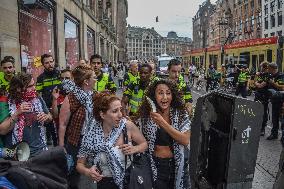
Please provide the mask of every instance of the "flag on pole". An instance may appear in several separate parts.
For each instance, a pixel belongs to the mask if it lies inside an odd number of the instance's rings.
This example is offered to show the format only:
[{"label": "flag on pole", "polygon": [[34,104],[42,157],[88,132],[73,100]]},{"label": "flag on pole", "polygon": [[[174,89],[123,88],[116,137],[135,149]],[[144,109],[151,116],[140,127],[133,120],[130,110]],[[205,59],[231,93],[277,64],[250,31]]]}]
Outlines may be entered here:
[{"label": "flag on pole", "polygon": [[156,16],[155,20],[156,18],[156,22],[159,22],[158,16]]}]

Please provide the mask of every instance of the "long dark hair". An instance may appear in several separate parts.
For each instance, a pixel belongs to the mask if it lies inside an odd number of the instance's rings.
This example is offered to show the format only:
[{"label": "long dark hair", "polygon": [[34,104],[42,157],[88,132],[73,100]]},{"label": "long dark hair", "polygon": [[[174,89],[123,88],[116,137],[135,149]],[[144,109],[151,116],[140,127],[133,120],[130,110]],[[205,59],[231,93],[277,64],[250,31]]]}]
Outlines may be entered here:
[{"label": "long dark hair", "polygon": [[10,82],[9,93],[9,97],[13,102],[17,103],[21,101],[22,97],[22,91],[23,93],[26,89],[26,88],[31,81],[32,80],[32,76],[31,74],[21,73],[16,75],[15,75]]},{"label": "long dark hair", "polygon": [[150,98],[155,104],[158,110],[159,108],[159,106],[157,104],[155,96],[155,92],[158,85],[163,84],[167,85],[171,91],[172,95],[172,101],[170,106],[175,110],[180,110],[182,114],[183,114],[187,113],[184,100],[183,100],[181,95],[179,92],[177,85],[173,82],[169,80],[163,79],[159,79],[154,81],[153,81],[148,88],[147,88],[142,101],[141,105],[138,110],[137,114],[135,117],[135,119],[141,118],[145,118],[149,117],[151,109],[151,108],[147,100],[146,101],[146,96]]}]

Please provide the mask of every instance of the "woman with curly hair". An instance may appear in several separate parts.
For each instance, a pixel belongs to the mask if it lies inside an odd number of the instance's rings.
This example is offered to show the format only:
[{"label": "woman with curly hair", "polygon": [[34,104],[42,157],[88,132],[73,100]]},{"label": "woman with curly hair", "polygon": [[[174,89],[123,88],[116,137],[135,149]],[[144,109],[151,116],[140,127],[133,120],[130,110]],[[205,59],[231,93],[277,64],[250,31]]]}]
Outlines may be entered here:
[{"label": "woman with curly hair", "polygon": [[[136,117],[136,121],[140,127],[148,143],[148,152],[151,158],[151,164],[155,188],[156,189],[180,189],[189,188],[189,175],[187,178],[184,174],[184,169],[188,167],[184,160],[184,150],[189,146],[190,136],[190,123],[189,116],[186,109],[185,104],[175,84],[168,80],[161,79],[155,81],[150,85],[145,94],[146,98],[144,98],[138,112],[138,116]],[[151,109],[150,103],[146,99],[147,97],[151,99],[157,108],[157,113],[155,110],[156,108]]]},{"label": "woman with curly hair", "polygon": [[[135,153],[141,153],[145,151],[147,147],[147,143],[141,132],[139,130],[132,122],[123,118],[121,110],[122,109],[121,100],[116,96],[106,92],[96,94],[93,101],[94,107],[94,118],[90,123],[86,132],[82,140],[82,143],[79,151],[77,165],[77,171],[97,182],[97,189],[123,189],[123,181],[125,173],[125,167],[129,167],[130,163],[129,161],[125,166],[125,156],[134,154]],[[88,158],[92,158],[93,162],[93,166],[89,167],[85,166]],[[126,130],[129,143],[127,144],[124,143],[124,130]]]},{"label": "woman with curly hair", "polygon": [[34,80],[30,74],[21,73],[13,77],[10,83],[9,94],[8,98],[10,117],[0,124],[0,134],[5,135],[5,147],[9,148],[18,143],[24,141],[28,143],[31,151],[31,157],[32,157],[38,154],[43,150],[47,150],[46,137],[46,129],[43,123],[52,121],[52,117],[48,110],[46,105],[42,98],[37,95],[35,88],[35,84]]}]

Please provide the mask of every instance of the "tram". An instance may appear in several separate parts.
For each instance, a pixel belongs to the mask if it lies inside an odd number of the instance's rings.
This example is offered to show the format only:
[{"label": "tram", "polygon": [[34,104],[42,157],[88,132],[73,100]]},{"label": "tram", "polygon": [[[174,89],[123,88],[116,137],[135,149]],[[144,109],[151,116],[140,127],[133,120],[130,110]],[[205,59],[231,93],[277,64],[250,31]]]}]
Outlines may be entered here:
[{"label": "tram", "polygon": [[283,47],[284,37],[280,37],[276,37],[253,39],[245,41],[237,42],[229,44],[223,46],[219,45],[206,48],[198,49],[194,49],[188,52],[183,54],[184,65],[192,63],[199,67],[201,66],[207,69],[210,64],[213,64],[217,69],[221,69],[222,65],[233,64],[246,64],[249,69],[253,72],[258,71],[260,63],[264,61],[273,62],[277,63],[280,71],[284,71],[284,52]]}]

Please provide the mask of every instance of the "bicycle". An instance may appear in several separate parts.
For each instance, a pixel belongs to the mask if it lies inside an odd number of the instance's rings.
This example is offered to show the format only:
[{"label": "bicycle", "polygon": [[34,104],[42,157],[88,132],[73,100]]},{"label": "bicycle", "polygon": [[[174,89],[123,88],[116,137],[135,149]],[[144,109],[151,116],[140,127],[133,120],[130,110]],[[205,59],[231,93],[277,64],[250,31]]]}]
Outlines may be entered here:
[{"label": "bicycle", "polygon": [[224,92],[231,94],[233,94],[235,89],[234,84],[234,77],[228,77],[226,78],[225,79],[224,84],[222,88],[223,88]]},{"label": "bicycle", "polygon": [[205,85],[204,78],[204,74],[200,74],[198,77],[196,84],[196,90],[199,91],[203,89],[204,89]]},{"label": "bicycle", "polygon": [[210,81],[212,82],[209,83],[209,89],[208,87],[209,91],[209,92],[215,90],[219,89],[220,88],[220,84],[218,79],[214,79]]}]

